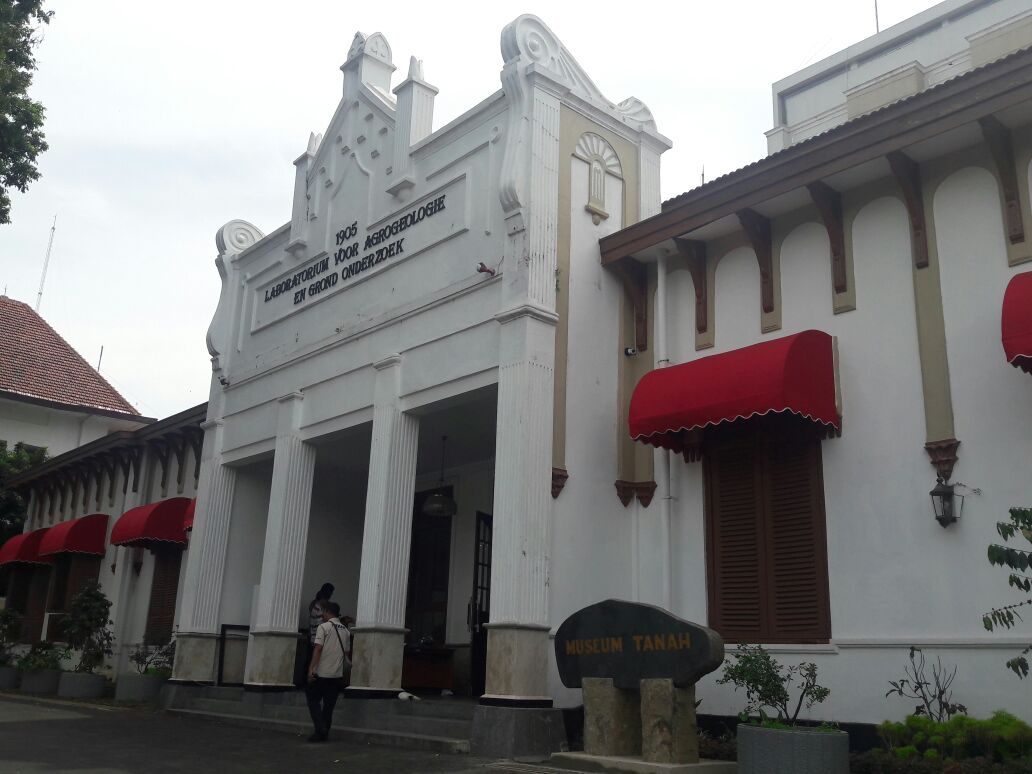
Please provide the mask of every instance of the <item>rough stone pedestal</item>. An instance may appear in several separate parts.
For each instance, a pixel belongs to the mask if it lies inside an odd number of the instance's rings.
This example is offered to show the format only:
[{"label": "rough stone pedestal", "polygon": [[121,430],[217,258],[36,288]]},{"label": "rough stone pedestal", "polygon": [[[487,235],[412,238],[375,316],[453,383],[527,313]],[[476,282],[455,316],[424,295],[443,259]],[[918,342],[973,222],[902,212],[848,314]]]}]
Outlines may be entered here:
[{"label": "rough stone pedestal", "polygon": [[567,748],[566,732],[561,710],[549,707],[531,707],[480,705],[475,708],[469,751],[474,755],[496,758],[506,758],[531,761],[546,761],[552,753]]},{"label": "rough stone pedestal", "polygon": [[699,750],[695,706],[695,694],[694,685],[688,688],[677,688],[671,679],[644,679],[640,681],[641,695],[642,759],[647,762],[670,764],[699,763]]},{"label": "rough stone pedestal", "polygon": [[582,684],[585,713],[584,724],[584,751],[590,755],[611,756],[636,756],[642,753],[642,735],[641,701],[638,692],[615,688],[611,678],[584,678]]},{"label": "rough stone pedestal", "polygon": [[374,627],[353,627],[353,659],[351,683],[346,693],[349,698],[379,698],[386,695],[397,695],[401,690],[401,684],[404,649],[404,640],[405,630],[400,628]]},{"label": "rough stone pedestal", "polygon": [[179,632],[176,637],[176,647],[172,679],[179,683],[214,684],[218,647],[218,636],[214,634],[187,632]]},{"label": "rough stone pedestal", "polygon": [[248,649],[245,671],[245,687],[260,689],[294,689],[294,668],[298,642],[297,632],[286,632],[268,631],[251,633]]}]

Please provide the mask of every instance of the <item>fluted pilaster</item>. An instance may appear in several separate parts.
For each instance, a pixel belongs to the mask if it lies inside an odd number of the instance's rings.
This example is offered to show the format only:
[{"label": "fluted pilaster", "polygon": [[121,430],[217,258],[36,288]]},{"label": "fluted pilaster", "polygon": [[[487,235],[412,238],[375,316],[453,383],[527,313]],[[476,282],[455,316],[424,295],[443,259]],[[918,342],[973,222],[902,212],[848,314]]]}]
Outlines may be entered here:
[{"label": "fluted pilaster", "polygon": [[416,465],[419,420],[399,410],[397,398],[400,376],[400,358],[390,358],[376,364],[378,368],[370,459],[357,614],[357,622],[360,627],[400,627],[404,624]]},{"label": "fluted pilaster", "polygon": [[237,471],[222,464],[221,455],[217,453],[221,448],[221,421],[204,424],[206,432],[214,435],[211,445],[215,452],[203,462],[205,473],[201,480],[197,496],[196,512],[190,541],[191,549],[187,554],[186,578],[183,587],[179,627],[180,631],[213,634],[219,631],[219,608],[226,562],[231,514]]},{"label": "fluted pilaster", "polygon": [[297,435],[302,396],[295,394],[283,399],[280,406],[280,428],[277,436],[264,552],[255,625],[255,631],[296,632],[305,558],[316,450]]}]

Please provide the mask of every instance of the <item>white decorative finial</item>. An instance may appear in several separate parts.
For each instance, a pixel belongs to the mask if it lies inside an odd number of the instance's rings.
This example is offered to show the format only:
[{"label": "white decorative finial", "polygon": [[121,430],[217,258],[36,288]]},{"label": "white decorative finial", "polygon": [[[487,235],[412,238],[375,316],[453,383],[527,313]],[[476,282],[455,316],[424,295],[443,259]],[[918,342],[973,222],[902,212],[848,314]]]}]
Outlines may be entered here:
[{"label": "white decorative finial", "polygon": [[307,153],[310,155],[315,155],[319,145],[319,138],[313,131],[310,135],[307,147]]},{"label": "white decorative finial", "polygon": [[424,80],[423,69],[423,64],[421,60],[417,60],[415,56],[411,56],[409,66],[407,78],[414,80]]},{"label": "white decorative finial", "polygon": [[350,60],[361,53],[364,44],[366,40],[366,36],[360,31],[356,31],[356,32],[351,45],[349,49],[347,59]]}]

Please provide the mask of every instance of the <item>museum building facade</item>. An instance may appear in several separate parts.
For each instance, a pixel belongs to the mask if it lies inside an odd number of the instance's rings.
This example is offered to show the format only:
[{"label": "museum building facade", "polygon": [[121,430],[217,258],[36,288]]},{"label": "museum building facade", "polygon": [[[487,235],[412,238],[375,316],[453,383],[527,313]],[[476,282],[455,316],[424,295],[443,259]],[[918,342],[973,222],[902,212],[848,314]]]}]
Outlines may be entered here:
[{"label": "museum building facade", "polygon": [[[978,715],[1002,707],[1030,719],[1029,697],[1002,664],[1027,641],[982,629],[981,615],[1007,599],[1006,577],[983,557],[1009,507],[1032,502],[1025,469],[1032,456],[1032,299],[1029,185],[1032,157],[1032,14],[1009,0],[951,0],[776,84],[771,156],[660,204],[659,161],[669,144],[640,100],[609,103],[553,33],[537,17],[521,16],[503,30],[501,90],[433,132],[434,88],[415,59],[392,90],[393,54],[383,35],[356,35],[345,63],[343,95],[326,130],[297,159],[291,222],[266,235],[242,219],[225,224],[216,237],[222,294],[207,337],[214,377],[203,423],[193,519],[175,604],[176,690],[233,682],[255,692],[287,690],[295,683],[312,596],[325,581],[355,625],[350,698],[395,696],[402,688],[479,696],[477,724],[498,728],[520,713],[546,718],[582,699],[558,681],[551,637],[567,615],[607,598],[651,603],[717,630],[729,644],[761,641],[783,661],[815,661],[832,693],[813,718],[873,723],[911,710],[883,695],[914,645],[959,666],[954,694]],[[703,714],[736,716],[744,700],[716,682],[717,672],[697,686]],[[124,505],[179,495],[160,482]]]}]

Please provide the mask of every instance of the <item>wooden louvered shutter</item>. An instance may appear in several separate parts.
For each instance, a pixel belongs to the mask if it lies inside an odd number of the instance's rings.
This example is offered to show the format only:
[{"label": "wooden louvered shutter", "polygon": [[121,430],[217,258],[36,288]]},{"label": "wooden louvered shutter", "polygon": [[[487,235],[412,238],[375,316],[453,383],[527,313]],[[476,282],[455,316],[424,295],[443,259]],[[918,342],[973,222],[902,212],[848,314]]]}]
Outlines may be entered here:
[{"label": "wooden louvered shutter", "polygon": [[707,514],[707,529],[709,584],[709,624],[729,641],[755,641],[759,635],[765,610],[761,580],[764,572],[763,548],[760,541],[759,525],[762,493],[758,448],[751,437],[715,446],[705,458],[708,501]]},{"label": "wooden louvered shutter", "polygon": [[38,565],[33,568],[28,591],[22,627],[22,642],[31,643],[37,642],[41,635],[50,581],[51,568],[47,566]]},{"label": "wooden louvered shutter", "polygon": [[768,591],[768,641],[802,643],[828,640],[830,636],[825,522],[819,439],[806,437],[787,438],[779,436],[766,439],[764,459],[764,524],[767,565],[765,584]]},{"label": "wooden louvered shutter", "polygon": [[97,556],[76,555],[69,557],[69,562],[65,600],[65,609],[69,606],[74,598],[89,581],[98,581],[102,557]]},{"label": "wooden louvered shutter", "polygon": [[163,645],[168,643],[172,637],[182,554],[182,549],[175,547],[156,549],[150,600],[145,631],[145,643],[152,645]]}]

